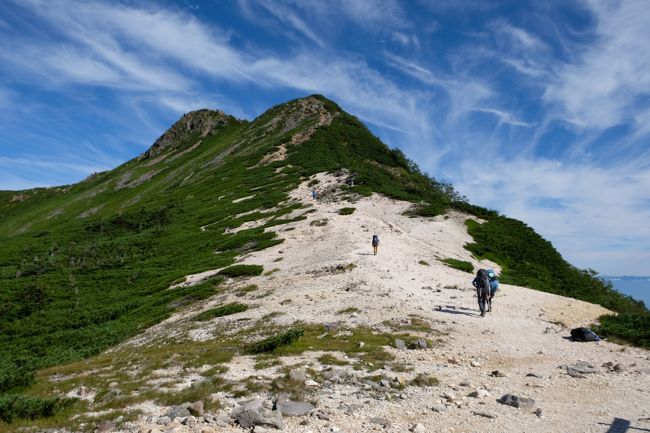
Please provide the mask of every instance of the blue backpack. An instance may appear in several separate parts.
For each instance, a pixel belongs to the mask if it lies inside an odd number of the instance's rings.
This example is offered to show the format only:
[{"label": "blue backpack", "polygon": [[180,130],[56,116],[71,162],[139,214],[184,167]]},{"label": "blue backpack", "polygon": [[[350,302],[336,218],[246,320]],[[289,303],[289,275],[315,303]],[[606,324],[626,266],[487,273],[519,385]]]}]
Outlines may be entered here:
[{"label": "blue backpack", "polygon": [[491,291],[494,292],[498,289],[499,285],[499,283],[495,273],[493,269],[487,269],[489,282],[490,284]]}]

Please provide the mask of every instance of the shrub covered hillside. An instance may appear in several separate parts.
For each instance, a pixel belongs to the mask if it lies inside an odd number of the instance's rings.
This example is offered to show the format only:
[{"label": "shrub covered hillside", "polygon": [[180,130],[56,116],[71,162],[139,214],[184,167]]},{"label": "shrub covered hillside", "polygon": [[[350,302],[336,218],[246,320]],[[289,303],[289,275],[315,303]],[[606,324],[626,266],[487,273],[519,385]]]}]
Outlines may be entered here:
[{"label": "shrub covered hillside", "polygon": [[[75,185],[0,193],[0,391],[6,414],[37,416],[39,407],[44,415],[65,404],[49,400],[35,400],[28,392],[37,369],[91,356],[168,317],[175,310],[219,292],[222,279],[261,274],[260,266],[232,266],[236,256],[283,242],[264,228],[301,219],[301,205],[288,202],[287,192],[296,188],[305,175],[347,167],[356,176],[354,190],[366,194],[375,191],[410,200],[426,200],[442,209],[454,201],[453,189],[421,174],[401,152],[390,150],[354,118],[326,99],[316,95],[276,106],[252,122],[240,121],[220,112],[205,110],[186,114],[144,154],[111,171],[95,174]],[[182,282],[185,275],[217,268],[224,268],[215,278],[194,286],[167,290],[170,285]],[[233,232],[234,228],[254,219],[266,222],[257,228]],[[31,397],[27,400],[15,396],[22,392]],[[21,409],[28,400],[31,410]]]},{"label": "shrub covered hillside", "polygon": [[[265,232],[265,228],[306,218],[301,204],[288,201],[288,193],[307,177],[318,172],[348,169],[352,178],[350,193],[368,194],[375,192],[416,203],[414,213],[424,216],[438,215],[453,207],[482,217],[488,222],[468,225],[475,242],[467,247],[475,254],[492,258],[504,266],[505,281],[597,302],[627,315],[605,319],[600,332],[646,346],[649,338],[639,336],[642,330],[630,329],[648,321],[645,308],[607,287],[590,273],[573,268],[546,242],[524,224],[468,204],[451,187],[424,174],[399,151],[389,149],[359,121],[322,96],[311,96],[276,106],[251,122],[241,121],[218,111],[202,110],[186,114],[144,154],[110,171],[95,174],[75,185],[0,193],[0,406],[11,418],[44,416],[69,404],[29,390],[37,369],[91,356],[132,336],[169,316],[173,311],[219,292],[223,280],[263,273],[261,266],[233,266],[236,256],[283,242],[273,233]],[[223,270],[211,279],[190,287],[182,286],[183,276],[217,268]],[[255,228],[232,231],[253,220],[264,222]]]}]

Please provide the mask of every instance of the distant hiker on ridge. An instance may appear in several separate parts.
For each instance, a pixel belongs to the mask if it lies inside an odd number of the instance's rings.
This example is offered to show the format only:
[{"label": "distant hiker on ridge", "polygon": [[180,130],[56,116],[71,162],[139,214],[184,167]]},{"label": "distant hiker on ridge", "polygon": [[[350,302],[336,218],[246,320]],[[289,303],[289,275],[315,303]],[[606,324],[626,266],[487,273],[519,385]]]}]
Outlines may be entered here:
[{"label": "distant hiker on ridge", "polygon": [[314,190],[312,190],[311,194],[313,199],[317,199],[317,192],[314,188]]},{"label": "distant hiker on ridge", "polygon": [[372,237],[372,243],[374,255],[377,255],[379,243],[380,243],[378,235],[374,234]]}]

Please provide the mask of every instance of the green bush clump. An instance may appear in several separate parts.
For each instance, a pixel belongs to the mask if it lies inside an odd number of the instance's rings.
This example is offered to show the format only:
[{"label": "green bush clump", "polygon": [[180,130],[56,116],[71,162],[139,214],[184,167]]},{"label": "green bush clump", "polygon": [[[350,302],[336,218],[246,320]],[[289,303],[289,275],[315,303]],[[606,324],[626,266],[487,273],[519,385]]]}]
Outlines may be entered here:
[{"label": "green bush clump", "polygon": [[222,306],[205,311],[197,315],[194,319],[198,321],[207,321],[215,318],[234,314],[245,311],[249,308],[246,304],[236,303],[230,303]]},{"label": "green bush clump", "polygon": [[455,269],[470,273],[473,273],[473,266],[471,262],[450,258],[444,258],[446,259],[441,259],[441,263],[442,262]]},{"label": "green bush clump", "polygon": [[238,264],[239,265],[234,265],[221,270],[217,274],[233,278],[244,276],[258,276],[262,274],[263,270],[263,266],[258,265],[254,265]]},{"label": "green bush clump", "polygon": [[418,206],[412,211],[413,215],[424,217],[433,217],[444,214],[448,206],[443,203],[433,203],[435,204],[430,204]]},{"label": "green bush clump", "polygon": [[0,396],[0,420],[10,423],[16,419],[33,419],[52,416],[59,410],[69,405],[76,400],[72,399],[50,398],[40,398],[19,394],[5,394]]},{"label": "green bush clump", "polygon": [[355,212],[356,208],[352,207],[344,207],[346,208],[341,208],[339,211],[339,215],[350,215]]},{"label": "green bush clump", "polygon": [[633,344],[633,345],[650,349],[650,314],[638,314],[622,313],[617,315],[604,315],[599,318],[600,325],[594,327],[594,329],[601,337],[605,337],[614,340],[621,340]]},{"label": "green bush clump", "polygon": [[281,334],[269,337],[248,347],[248,352],[255,354],[272,352],[281,347],[290,345],[304,335],[304,330],[300,329],[291,329]]}]

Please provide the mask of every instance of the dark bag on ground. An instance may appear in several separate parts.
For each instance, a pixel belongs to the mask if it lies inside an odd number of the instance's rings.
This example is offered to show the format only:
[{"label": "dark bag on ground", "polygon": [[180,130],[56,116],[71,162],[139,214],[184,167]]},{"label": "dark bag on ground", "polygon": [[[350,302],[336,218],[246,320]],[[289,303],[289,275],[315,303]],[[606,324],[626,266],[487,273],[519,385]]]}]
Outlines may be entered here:
[{"label": "dark bag on ground", "polygon": [[573,341],[589,342],[594,341],[599,341],[600,337],[591,330],[591,329],[583,327],[579,327],[571,330],[571,336]]}]

